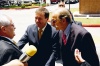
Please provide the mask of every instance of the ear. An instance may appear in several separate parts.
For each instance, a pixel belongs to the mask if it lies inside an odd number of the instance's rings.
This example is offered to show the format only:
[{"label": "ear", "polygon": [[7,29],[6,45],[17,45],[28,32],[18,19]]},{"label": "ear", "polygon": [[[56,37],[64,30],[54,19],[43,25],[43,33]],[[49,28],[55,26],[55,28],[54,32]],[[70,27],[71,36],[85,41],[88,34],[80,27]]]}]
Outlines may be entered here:
[{"label": "ear", "polygon": [[62,18],[62,22],[66,23],[66,19],[64,18]]},{"label": "ear", "polygon": [[6,27],[2,26],[1,27],[2,32],[5,32],[6,31]]},{"label": "ear", "polygon": [[62,19],[63,25],[68,25],[68,21],[64,18]]},{"label": "ear", "polygon": [[49,18],[47,18],[47,21],[49,21]]}]

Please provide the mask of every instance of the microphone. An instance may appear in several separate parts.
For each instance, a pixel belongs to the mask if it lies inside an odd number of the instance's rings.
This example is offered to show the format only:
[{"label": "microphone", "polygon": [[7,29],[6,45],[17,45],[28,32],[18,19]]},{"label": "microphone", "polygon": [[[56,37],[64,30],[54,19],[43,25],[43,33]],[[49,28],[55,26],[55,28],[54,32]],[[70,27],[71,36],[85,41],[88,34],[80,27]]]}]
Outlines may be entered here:
[{"label": "microphone", "polygon": [[25,49],[25,53],[24,51],[23,53],[19,58],[20,61],[23,62],[27,62],[34,54],[35,56],[35,54],[37,51],[36,47],[32,45],[31,45],[29,46],[28,46],[26,50]]}]

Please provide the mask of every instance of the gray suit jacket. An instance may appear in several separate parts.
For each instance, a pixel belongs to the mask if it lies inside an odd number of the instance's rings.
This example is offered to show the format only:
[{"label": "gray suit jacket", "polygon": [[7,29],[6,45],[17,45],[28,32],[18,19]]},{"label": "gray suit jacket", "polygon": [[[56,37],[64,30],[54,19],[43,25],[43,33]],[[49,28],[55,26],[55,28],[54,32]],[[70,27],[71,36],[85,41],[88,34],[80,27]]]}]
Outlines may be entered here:
[{"label": "gray suit jacket", "polygon": [[28,61],[29,65],[30,66],[46,66],[44,65],[49,66],[54,66],[55,64],[55,58],[54,60],[55,51],[58,40],[58,36],[56,35],[58,35],[58,31],[53,27],[48,24],[47,25],[44,31],[40,40],[38,38],[38,28],[36,24],[32,25],[30,25],[27,29],[25,33],[19,41],[18,44],[20,49],[24,47],[23,46],[27,43],[29,43],[29,45],[34,45],[37,49],[37,53]]},{"label": "gray suit jacket", "polygon": [[22,53],[18,48],[12,41],[7,38],[0,36],[0,66],[4,64],[9,62],[10,61],[14,59],[19,59],[19,58]]}]

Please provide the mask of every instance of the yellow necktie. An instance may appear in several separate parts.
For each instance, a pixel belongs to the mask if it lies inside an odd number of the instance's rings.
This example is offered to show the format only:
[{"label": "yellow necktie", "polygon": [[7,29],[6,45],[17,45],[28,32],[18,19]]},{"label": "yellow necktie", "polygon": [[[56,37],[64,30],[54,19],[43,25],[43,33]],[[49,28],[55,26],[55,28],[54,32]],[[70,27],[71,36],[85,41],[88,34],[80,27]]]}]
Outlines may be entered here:
[{"label": "yellow necktie", "polygon": [[38,32],[39,38],[40,40],[42,35],[43,30],[41,29],[40,28]]}]

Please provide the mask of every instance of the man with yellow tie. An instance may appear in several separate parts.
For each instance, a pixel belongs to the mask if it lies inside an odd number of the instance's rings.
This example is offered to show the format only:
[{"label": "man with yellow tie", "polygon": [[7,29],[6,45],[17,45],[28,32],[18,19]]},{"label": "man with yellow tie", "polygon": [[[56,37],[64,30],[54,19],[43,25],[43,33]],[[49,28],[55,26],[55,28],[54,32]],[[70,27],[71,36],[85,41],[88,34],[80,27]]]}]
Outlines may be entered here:
[{"label": "man with yellow tie", "polygon": [[[19,41],[18,44],[19,48],[22,49],[26,43],[29,43],[29,45],[33,45],[37,48],[37,52],[28,62],[29,66],[55,66],[55,60],[54,58],[56,46],[58,43],[57,44],[58,40],[58,31],[56,30],[57,29],[48,24],[49,15],[49,11],[45,8],[42,7],[38,8],[35,12],[35,23],[37,24],[33,24],[29,26],[28,27],[25,33]],[[40,34],[42,34],[41,37],[40,39]]]}]

